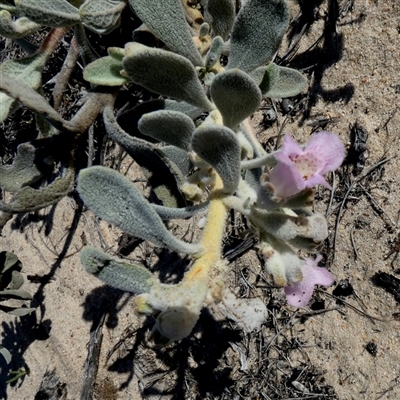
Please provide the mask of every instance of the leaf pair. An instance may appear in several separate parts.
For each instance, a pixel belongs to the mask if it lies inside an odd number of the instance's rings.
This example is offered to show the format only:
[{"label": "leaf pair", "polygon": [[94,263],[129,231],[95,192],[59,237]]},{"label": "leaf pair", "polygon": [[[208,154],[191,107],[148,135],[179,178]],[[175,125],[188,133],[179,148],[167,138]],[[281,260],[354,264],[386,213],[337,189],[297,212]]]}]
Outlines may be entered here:
[{"label": "leaf pair", "polygon": [[[108,33],[117,27],[119,23],[121,13],[125,6],[125,1],[121,0],[86,0],[78,9],[66,0],[15,0],[16,9],[19,14],[29,19],[30,25],[26,19],[20,18],[14,26],[10,23],[4,27],[10,31],[14,28],[15,34],[24,32],[29,33],[29,29],[34,29],[33,23],[45,26],[54,27],[68,27],[81,23],[90,30],[102,35]],[[0,33],[2,34],[2,26],[0,23]]]},{"label": "leaf pair", "polygon": [[[17,256],[11,252],[3,251],[0,254],[0,301],[4,301],[9,299],[28,300],[32,299],[32,297],[27,291],[20,289],[23,284],[24,280],[20,272],[22,268],[22,265]],[[36,308],[16,307],[8,306],[0,304],[0,310],[7,313],[18,316],[26,315],[34,311]]]}]

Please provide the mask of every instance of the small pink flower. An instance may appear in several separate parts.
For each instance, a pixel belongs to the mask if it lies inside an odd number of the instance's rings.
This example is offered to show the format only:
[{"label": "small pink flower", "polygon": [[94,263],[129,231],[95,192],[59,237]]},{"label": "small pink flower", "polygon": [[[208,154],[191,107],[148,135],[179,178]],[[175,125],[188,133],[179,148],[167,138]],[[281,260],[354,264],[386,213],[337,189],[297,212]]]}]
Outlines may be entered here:
[{"label": "small pink flower", "polygon": [[337,135],[331,132],[320,132],[313,135],[307,145],[304,149],[286,133],[281,151],[276,154],[277,164],[272,170],[270,174],[270,182],[276,189],[275,195],[282,198],[287,198],[292,196],[307,188],[320,184],[328,188],[331,188],[322,175],[328,172],[333,171],[339,167],[344,159],[345,151],[343,144]]},{"label": "small pink flower", "polygon": [[306,259],[304,264],[301,268],[303,275],[303,279],[299,282],[295,283],[291,286],[286,286],[285,291],[286,297],[289,304],[295,307],[305,307],[308,303],[313,293],[315,285],[331,286],[334,281],[333,275],[325,268],[316,266],[322,257],[318,256],[315,260]]}]

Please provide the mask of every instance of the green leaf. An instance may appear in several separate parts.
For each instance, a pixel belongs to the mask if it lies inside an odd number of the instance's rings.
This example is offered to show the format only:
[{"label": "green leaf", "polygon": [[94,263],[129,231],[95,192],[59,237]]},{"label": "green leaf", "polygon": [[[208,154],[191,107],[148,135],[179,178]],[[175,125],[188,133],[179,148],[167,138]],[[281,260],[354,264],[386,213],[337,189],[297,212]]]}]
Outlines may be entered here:
[{"label": "green leaf", "polygon": [[18,290],[23,285],[24,281],[24,280],[20,272],[16,270],[14,270],[13,272],[12,270],[11,281],[11,285],[8,287],[13,290]]},{"label": "green leaf", "polygon": [[211,24],[212,28],[215,36],[221,36],[225,40],[227,40],[234,24],[235,18],[235,5],[233,0],[208,0],[205,9],[205,20]]},{"label": "green leaf", "polygon": [[129,0],[129,3],[143,23],[160,39],[173,51],[187,58],[196,66],[202,66],[203,62],[202,58],[195,46],[192,37],[182,4],[181,0]]},{"label": "green leaf", "polygon": [[150,48],[138,43],[129,43],[125,45],[126,55],[123,61],[123,66],[127,76],[135,83],[153,92],[176,99],[185,101],[203,110],[209,111],[213,109],[213,106],[207,98],[203,88],[199,80],[195,69],[192,64],[184,57],[165,50]]},{"label": "green leaf", "polygon": [[276,79],[271,86],[267,91],[263,92],[264,96],[272,98],[281,98],[292,97],[302,92],[307,85],[307,78],[297,70],[291,68],[278,66],[279,71],[278,75]]},{"label": "green leaf", "polygon": [[[16,255],[14,253],[6,251],[2,251],[1,253],[0,251],[0,277],[8,270],[12,268],[16,269],[16,270],[20,271],[22,267],[22,265],[20,261]],[[0,287],[6,287],[8,284],[8,282],[3,282],[0,278]]]},{"label": "green leaf", "polygon": [[229,60],[226,69],[238,68],[246,72],[251,71],[263,64],[271,60],[279,47],[289,22],[289,9],[286,0],[248,0],[239,12],[235,23],[231,37],[231,47]]},{"label": "green leaf", "polygon": [[144,114],[139,121],[138,128],[144,134],[152,137],[160,141],[180,148],[188,151],[190,147],[191,136],[195,128],[195,126],[191,118],[182,113],[175,111],[162,110]]},{"label": "green leaf", "polygon": [[21,213],[35,211],[45,207],[56,203],[68,194],[72,190],[75,176],[73,168],[68,168],[65,176],[57,178],[50,184],[48,186],[38,189],[34,189],[30,187],[24,187],[15,194],[10,202],[7,204],[0,200],[0,211],[8,213]]},{"label": "green leaf", "polygon": [[272,62],[267,65],[269,66],[264,66],[257,68],[251,72],[249,74],[259,86],[262,93],[264,94],[274,85],[277,80],[279,76],[279,67],[274,63]]},{"label": "green leaf", "polygon": [[92,31],[101,35],[107,34],[119,26],[120,22],[120,18],[122,11],[125,7],[125,1],[119,0],[86,0],[79,9],[83,25]]},{"label": "green leaf", "polygon": [[213,81],[211,88],[211,96],[215,104],[222,115],[224,125],[233,129],[245,119],[255,112],[261,103],[262,97],[261,92],[254,80],[246,73],[237,69],[234,69],[218,74]]},{"label": "green leaf", "polygon": [[186,219],[198,214],[207,211],[209,203],[204,203],[198,204],[194,206],[190,206],[182,208],[174,208],[168,207],[152,204],[153,209],[155,210],[162,220],[181,219]]},{"label": "green leaf", "polygon": [[124,77],[119,73],[123,70],[122,62],[111,56],[107,56],[99,59],[87,65],[84,70],[83,74],[83,78],[87,81],[91,83],[96,85],[113,86],[121,86],[130,82],[130,78]]},{"label": "green leaf", "polygon": [[157,246],[169,248],[178,252],[191,254],[199,252],[199,245],[186,243],[174,237],[166,228],[158,215],[143,196],[136,186],[118,172],[108,168],[97,166],[81,170],[78,177],[78,182],[77,189],[79,194],[84,202],[96,215],[110,223],[114,224],[128,234],[142,238],[151,242]]},{"label": "green leaf", "polygon": [[149,270],[140,265],[127,263],[126,261],[113,258],[105,253],[91,246],[85,246],[80,253],[81,261],[87,271],[99,279],[113,287],[136,294],[148,293],[151,289],[159,283],[158,281]]},{"label": "green leaf", "polygon": [[23,308],[4,306],[5,305],[0,305],[0,310],[9,314],[17,316],[24,316],[33,312],[36,311],[36,308],[32,308],[22,307]]},{"label": "green leaf", "polygon": [[72,5],[66,0],[15,0],[18,12],[33,21],[41,25],[52,27],[65,27],[72,26],[80,22],[81,20],[78,9]]},{"label": "green leaf", "polygon": [[205,65],[208,69],[213,67],[219,60],[220,59],[223,46],[224,42],[221,36],[217,36],[213,38],[210,48],[207,54],[206,59]]},{"label": "green leaf", "polygon": [[8,38],[15,39],[21,38],[31,34],[38,31],[41,27],[40,25],[32,21],[25,17],[14,19],[10,13],[6,10],[2,10],[0,13],[0,35]]},{"label": "green leaf", "polygon": [[178,167],[183,177],[187,176],[193,167],[193,165],[188,156],[187,150],[186,151],[174,146],[163,146],[161,149],[164,154]]},{"label": "green leaf", "polygon": [[152,188],[159,199],[166,205],[172,207],[182,207],[187,204],[182,193],[179,188],[182,178],[179,170],[165,155],[162,151],[146,141],[138,138],[129,136],[118,124],[110,107],[106,107],[103,114],[106,129],[111,138],[119,144],[141,167]]},{"label": "green leaf", "polygon": [[7,364],[9,364],[10,363],[12,358],[11,354],[6,348],[1,345],[0,346],[0,353],[4,358]]},{"label": "green leaf", "polygon": [[194,131],[192,138],[192,149],[205,161],[213,167],[222,179],[224,186],[223,192],[231,194],[237,189],[240,178],[240,146],[234,132],[230,129],[223,126],[208,123],[204,123]]},{"label": "green leaf", "polygon": [[16,192],[24,186],[27,186],[37,181],[42,175],[35,164],[36,150],[34,146],[28,143],[23,143],[18,146],[17,150],[17,154],[12,165],[0,165],[0,186],[2,186],[4,190],[11,192]]},{"label": "green leaf", "polygon": [[31,294],[24,290],[19,290],[21,289],[15,290],[11,289],[7,289],[7,290],[0,291],[0,300],[9,299],[27,300],[31,300],[32,298]]},{"label": "green leaf", "polygon": [[165,99],[164,102],[164,108],[167,110],[178,111],[183,113],[187,115],[193,120],[197,118],[203,114],[203,113],[202,109],[187,103],[188,102],[181,101],[177,101],[169,99]]},{"label": "green leaf", "polygon": [[8,2],[7,0],[0,0],[0,9],[3,9],[9,11],[11,13],[16,14],[17,12],[16,7]]},{"label": "green leaf", "polygon": [[[30,56],[16,60],[8,60],[1,64],[0,69],[0,73],[23,82],[27,86],[35,90],[41,86],[41,76],[47,57],[44,51],[31,56]],[[0,122],[3,122],[8,116],[10,112],[17,104],[15,100],[4,93],[0,93]]]},{"label": "green leaf", "polygon": [[[7,75],[3,74],[0,80],[0,90],[5,93],[0,93],[0,122],[2,121],[2,117],[6,118],[8,111],[5,106],[5,100],[11,98],[11,105],[14,99],[21,103],[35,112],[43,115],[53,126],[68,130],[75,131],[72,125],[69,121],[65,121],[50,105],[44,97],[31,88],[20,81]],[[1,112],[6,111],[4,116]],[[1,73],[1,66],[0,71]]]}]

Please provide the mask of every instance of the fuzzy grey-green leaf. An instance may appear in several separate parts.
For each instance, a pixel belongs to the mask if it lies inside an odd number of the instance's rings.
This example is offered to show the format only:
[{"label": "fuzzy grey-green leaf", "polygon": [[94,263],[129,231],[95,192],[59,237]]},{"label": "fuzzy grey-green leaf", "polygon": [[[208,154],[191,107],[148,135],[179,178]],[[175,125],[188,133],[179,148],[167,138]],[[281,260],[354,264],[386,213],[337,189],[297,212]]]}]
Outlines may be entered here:
[{"label": "fuzzy grey-green leaf", "polygon": [[222,179],[224,186],[223,192],[231,194],[236,190],[239,183],[240,175],[240,146],[234,132],[230,129],[226,127],[209,123],[204,123],[194,131],[192,138],[192,149],[205,161],[213,167]]},{"label": "fuzzy grey-green leaf", "polygon": [[254,113],[261,103],[262,97],[260,89],[251,77],[244,72],[237,69],[233,69],[219,74],[215,78],[211,86],[211,96],[215,104],[222,115],[224,124],[230,128],[234,128],[253,113]]},{"label": "fuzzy grey-green leaf", "polygon": [[121,13],[125,7],[125,1],[119,0],[86,0],[79,9],[83,25],[89,29],[101,35],[109,33],[119,25]]},{"label": "fuzzy grey-green leaf", "polygon": [[205,9],[205,19],[209,22],[212,27],[215,36],[221,36],[225,40],[227,40],[234,24],[235,18],[235,5],[233,0],[208,0]]},{"label": "fuzzy grey-green leaf", "polygon": [[[27,86],[33,89],[38,89],[41,84],[41,74],[47,58],[46,54],[43,51],[34,55],[15,60],[8,60],[1,64],[0,69],[0,73],[23,82]],[[8,116],[10,111],[17,102],[5,93],[0,93],[0,122],[4,121]],[[2,75],[2,80],[4,79]]]},{"label": "fuzzy grey-green leaf", "polygon": [[113,287],[136,294],[148,293],[152,287],[158,284],[158,281],[148,269],[140,265],[128,263],[125,261],[114,258],[103,252],[91,246],[85,246],[80,253],[80,258],[82,263],[87,271],[99,279]]},{"label": "fuzzy grey-green leaf", "polygon": [[0,211],[8,213],[19,213],[35,211],[45,207],[56,203],[69,193],[73,186],[75,174],[73,168],[68,168],[65,176],[57,178],[50,184],[47,186],[39,189],[35,189],[30,187],[24,187],[15,194],[10,202],[7,204],[0,200]]},{"label": "fuzzy grey-green leaf", "polygon": [[164,110],[160,110],[144,114],[139,121],[138,127],[141,132],[158,140],[185,150],[189,150],[192,133],[194,132],[195,126],[191,118],[180,112]]},{"label": "fuzzy grey-green leaf", "polygon": [[17,154],[12,165],[0,165],[0,186],[2,186],[4,190],[11,192],[16,192],[24,186],[30,185],[38,180],[42,175],[35,164],[36,150],[34,146],[28,143],[18,145]]},{"label": "fuzzy grey-green leaf", "polygon": [[189,27],[187,23],[181,0],[129,0],[129,3],[134,10],[147,27],[172,50],[188,59],[196,66],[202,66],[203,63],[201,55],[195,47]]},{"label": "fuzzy grey-green leaf", "polygon": [[4,347],[0,345],[0,353],[4,358],[7,364],[9,364],[11,361],[12,357],[10,352]]},{"label": "fuzzy grey-green leaf", "polygon": [[41,25],[52,27],[58,27],[71,26],[77,24],[81,20],[78,9],[71,4],[66,0],[15,0],[18,12],[33,21]]},{"label": "fuzzy grey-green leaf", "polygon": [[18,18],[14,20],[11,14],[6,10],[2,10],[0,13],[0,35],[9,38],[14,39],[21,38],[38,31],[41,26],[25,17]]},{"label": "fuzzy grey-green leaf", "polygon": [[270,90],[277,80],[279,76],[279,67],[274,63],[272,62],[267,65],[269,66],[264,66],[257,68],[248,74],[255,80],[259,87],[262,93],[265,94],[269,90]]},{"label": "fuzzy grey-green leaf", "polygon": [[204,110],[209,111],[213,109],[213,106],[207,98],[192,63],[182,56],[165,50],[150,48],[138,43],[129,43],[125,45],[126,55],[123,60],[123,66],[126,73],[133,82],[153,92],[176,99],[185,101]]},{"label": "fuzzy grey-green leaf", "polygon": [[93,84],[99,85],[110,86],[121,86],[130,82],[130,78],[124,77],[119,73],[123,70],[122,61],[118,61],[115,57],[110,56],[106,56],[99,59],[87,65],[83,72],[83,76],[85,80]]},{"label": "fuzzy grey-green leaf", "polygon": [[291,68],[278,66],[279,72],[277,77],[273,83],[267,91],[263,91],[264,97],[277,98],[283,98],[295,96],[303,91],[303,90],[307,85],[307,80],[305,76],[298,71]]},{"label": "fuzzy grey-green leaf", "polygon": [[248,0],[239,12],[235,23],[231,37],[231,47],[229,60],[226,69],[238,68],[244,71],[248,72],[271,60],[278,49],[288,25],[289,19],[289,9],[286,0]]},{"label": "fuzzy grey-green leaf", "polygon": [[212,41],[211,46],[206,56],[206,60],[205,64],[207,69],[212,67],[219,61],[221,54],[224,42],[221,36],[215,36]]},{"label": "fuzzy grey-green leaf", "polygon": [[169,248],[178,252],[187,253],[195,253],[200,250],[198,245],[190,244],[182,241],[174,237],[166,228],[160,218],[140,192],[135,185],[118,172],[108,168],[97,166],[82,170],[79,174],[77,189],[81,197],[85,203],[97,216],[117,226],[125,232],[131,235],[136,236],[149,241],[158,246]]},{"label": "fuzzy grey-green leaf", "polygon": [[[104,111],[104,121],[107,132],[113,140],[117,142],[141,167],[150,185],[159,199],[166,205],[172,207],[181,207],[187,204],[178,186],[181,182],[182,176],[176,165],[169,160],[161,150],[150,143],[139,138],[128,135],[120,126],[115,119],[113,111],[110,107],[106,107]],[[132,117],[132,121],[136,126],[135,119],[142,113],[143,109],[151,110],[162,105],[162,102],[156,101],[149,104],[143,103],[137,106],[129,112],[127,112],[127,117]]]}]

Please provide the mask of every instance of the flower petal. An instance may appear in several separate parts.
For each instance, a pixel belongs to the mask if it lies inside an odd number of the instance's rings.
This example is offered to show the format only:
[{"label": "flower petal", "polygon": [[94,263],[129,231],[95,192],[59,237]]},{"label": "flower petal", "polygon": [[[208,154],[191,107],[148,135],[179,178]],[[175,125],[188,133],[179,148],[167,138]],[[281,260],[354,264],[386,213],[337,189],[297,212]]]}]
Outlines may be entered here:
[{"label": "flower petal", "polygon": [[285,287],[285,293],[289,304],[296,307],[303,307],[307,305],[311,298],[315,285],[329,286],[333,283],[334,279],[333,275],[325,268],[319,267],[316,266],[322,257],[317,257],[317,260],[306,259],[305,263],[302,267],[303,276],[303,280],[291,286]]},{"label": "flower petal", "polygon": [[282,153],[286,154],[289,158],[299,155],[303,153],[304,151],[297,142],[294,139],[293,140],[289,134],[286,134],[282,145]]},{"label": "flower petal", "polygon": [[292,196],[298,193],[305,188],[305,181],[296,167],[293,163],[287,163],[279,162],[273,169],[270,174],[269,179],[271,184],[275,187],[276,192],[276,196],[283,198],[287,198]]},{"label": "flower petal", "polygon": [[322,185],[330,189],[332,188],[328,183],[323,176],[319,174],[315,174],[309,179],[305,181],[305,186],[306,188],[310,188],[315,186],[318,185]]},{"label": "flower petal", "polygon": [[318,172],[322,175],[327,172],[335,170],[342,164],[345,154],[345,149],[343,143],[337,135],[331,132],[323,132],[319,132],[311,136],[311,138],[304,152],[314,155],[321,163],[321,168]]}]

